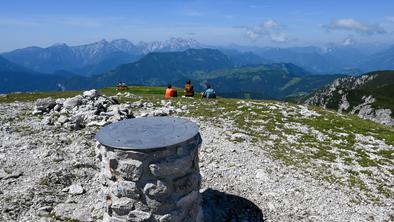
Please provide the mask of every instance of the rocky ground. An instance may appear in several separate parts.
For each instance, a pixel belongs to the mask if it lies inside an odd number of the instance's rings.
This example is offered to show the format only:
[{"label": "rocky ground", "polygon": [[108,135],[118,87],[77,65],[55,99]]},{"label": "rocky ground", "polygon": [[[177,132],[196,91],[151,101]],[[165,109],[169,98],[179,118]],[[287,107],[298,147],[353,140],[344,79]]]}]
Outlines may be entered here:
[{"label": "rocky ground", "polygon": [[220,191],[249,201],[262,210],[265,221],[394,221],[394,171],[393,160],[394,130],[350,115],[345,115],[323,110],[270,101],[215,100],[211,101],[183,98],[171,101],[165,101],[158,98],[137,96],[130,94],[120,94],[116,97],[99,96],[94,90],[70,99],[48,99],[31,102],[0,103],[0,182],[0,221],[101,221],[104,204],[100,192],[98,161],[96,157],[94,135],[101,126],[126,118],[136,117],[173,115],[191,119],[199,124],[203,142],[200,152],[200,166],[203,179],[202,190],[204,196],[213,195],[212,191]]}]

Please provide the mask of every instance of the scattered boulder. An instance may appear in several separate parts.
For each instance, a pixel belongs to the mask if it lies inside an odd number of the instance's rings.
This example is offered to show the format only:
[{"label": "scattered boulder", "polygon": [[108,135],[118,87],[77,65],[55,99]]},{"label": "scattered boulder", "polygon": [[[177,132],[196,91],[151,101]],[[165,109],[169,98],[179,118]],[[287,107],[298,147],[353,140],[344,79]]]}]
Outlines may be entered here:
[{"label": "scattered boulder", "polygon": [[138,98],[140,97],[136,95],[129,92],[124,93],[120,93],[120,92],[115,95],[119,97],[132,98]]},{"label": "scattered boulder", "polygon": [[36,113],[46,113],[50,111],[50,110],[56,106],[56,102],[53,98],[49,97],[47,98],[39,99],[36,101],[35,108]]},{"label": "scattered boulder", "polygon": [[61,191],[66,192],[67,192],[72,195],[79,195],[84,193],[85,191],[83,187],[79,184],[74,184],[70,186],[66,188],[65,188]]},{"label": "scattered boulder", "polygon": [[76,96],[74,97],[68,98],[64,101],[63,106],[64,108],[68,108],[71,109],[77,106],[82,104],[82,97],[80,96]]},{"label": "scattered boulder", "polygon": [[98,91],[95,89],[94,89],[87,91],[83,92],[83,97],[91,98],[91,99],[99,96],[100,95]]},{"label": "scattered boulder", "polygon": [[150,221],[152,217],[152,214],[150,213],[145,212],[136,210],[129,212],[128,218],[132,221],[141,222]]},{"label": "scattered boulder", "polygon": [[171,107],[165,107],[163,108],[157,109],[152,112],[151,115],[154,116],[168,116],[173,114],[177,111]]},{"label": "scattered boulder", "polygon": [[231,140],[235,140],[239,141],[237,140],[244,141],[249,141],[250,139],[248,135],[241,133],[233,133],[231,136]]},{"label": "scattered boulder", "polygon": [[63,124],[69,121],[70,120],[66,117],[68,116],[61,115],[57,120],[57,122]]},{"label": "scattered boulder", "polygon": [[53,207],[51,206],[45,206],[38,209],[38,215],[41,216],[47,216],[53,209]]},{"label": "scattered boulder", "polygon": [[59,98],[55,100],[56,104],[63,106],[64,102],[66,99],[64,98]]}]

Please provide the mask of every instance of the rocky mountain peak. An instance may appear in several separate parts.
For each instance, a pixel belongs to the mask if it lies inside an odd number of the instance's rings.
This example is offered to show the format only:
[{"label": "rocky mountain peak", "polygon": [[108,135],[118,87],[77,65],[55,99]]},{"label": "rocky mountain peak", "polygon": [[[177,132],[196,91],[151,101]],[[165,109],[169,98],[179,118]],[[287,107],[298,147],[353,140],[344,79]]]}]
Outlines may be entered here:
[{"label": "rocky mountain peak", "polygon": [[110,42],[110,44],[119,50],[127,53],[134,54],[141,54],[140,49],[134,44],[130,41],[126,39],[115,39]]},{"label": "rocky mountain peak", "polygon": [[393,95],[390,89],[394,84],[394,73],[389,71],[387,72],[374,72],[359,76],[355,76],[336,79],[330,84],[309,96],[304,101],[305,104],[321,106],[325,108],[335,109],[340,112],[349,112],[362,118],[371,120],[389,126],[394,126],[394,109],[392,101]]},{"label": "rocky mountain peak", "polygon": [[148,43],[142,42],[139,43],[139,45],[142,49],[142,50],[145,54],[150,52],[161,51],[182,51],[191,48],[202,48],[203,46],[202,44],[197,41],[193,39],[190,39],[178,38],[173,37],[169,39],[164,41],[156,41]]},{"label": "rocky mountain peak", "polygon": [[82,45],[73,47],[74,52],[81,56],[83,58],[89,58],[89,59],[94,57],[103,55],[117,51],[117,48],[116,48],[110,44],[107,40],[103,39],[99,41],[85,45]]}]

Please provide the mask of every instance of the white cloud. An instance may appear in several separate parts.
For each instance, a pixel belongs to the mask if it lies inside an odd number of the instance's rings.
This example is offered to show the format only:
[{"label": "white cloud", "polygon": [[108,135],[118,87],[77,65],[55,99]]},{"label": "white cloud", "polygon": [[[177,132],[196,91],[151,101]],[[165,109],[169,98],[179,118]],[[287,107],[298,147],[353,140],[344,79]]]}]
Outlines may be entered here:
[{"label": "white cloud", "polygon": [[279,27],[278,23],[270,19],[271,20],[268,20],[263,23],[263,27],[267,29],[275,29]]},{"label": "white cloud", "polygon": [[261,23],[260,25],[251,27],[249,26],[239,26],[234,28],[240,28],[245,30],[245,36],[252,41],[256,41],[262,38],[267,37],[273,42],[285,42],[289,40],[288,36],[287,35],[283,30],[285,28],[275,21],[271,19],[270,19]]},{"label": "white cloud", "polygon": [[246,30],[245,34],[247,38],[248,38],[253,41],[255,41],[259,39],[260,38],[260,34],[253,30]]},{"label": "white cloud", "polygon": [[271,34],[270,36],[272,41],[275,42],[285,42],[289,41],[289,38],[283,33],[279,33],[277,34]]},{"label": "white cloud", "polygon": [[355,40],[352,35],[347,36],[342,42],[342,45],[346,46],[350,46],[355,44]]},{"label": "white cloud", "polygon": [[341,30],[350,31],[361,34],[366,35],[382,34],[386,34],[387,32],[384,28],[377,24],[367,24],[351,18],[347,18],[343,19],[338,19],[334,21],[327,25],[323,25],[324,28],[330,31]]}]

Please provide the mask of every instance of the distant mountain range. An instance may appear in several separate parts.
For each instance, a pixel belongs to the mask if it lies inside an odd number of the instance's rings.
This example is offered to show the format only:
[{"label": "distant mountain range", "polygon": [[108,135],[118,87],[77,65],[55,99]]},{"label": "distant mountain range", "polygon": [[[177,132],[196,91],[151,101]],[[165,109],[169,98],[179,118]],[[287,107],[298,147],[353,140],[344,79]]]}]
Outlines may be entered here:
[{"label": "distant mountain range", "polygon": [[125,39],[120,39],[109,42],[105,40],[89,44],[77,46],[69,46],[65,44],[56,44],[46,48],[36,47],[30,47],[16,50],[2,54],[2,56],[10,61],[30,69],[34,71],[49,74],[57,71],[62,70],[85,76],[107,72],[121,64],[124,64],[136,61],[144,55],[151,52],[162,52],[183,51],[190,48],[201,48],[202,44],[190,39],[172,38],[166,41],[146,43],[141,41],[137,46]]},{"label": "distant mountain range", "polygon": [[394,46],[392,46],[392,47],[374,54],[369,58],[363,59],[365,60],[360,63],[360,68],[364,70],[372,71],[373,70],[387,70],[394,69]]},{"label": "distant mountain range", "polygon": [[219,50],[230,58],[236,66],[278,63],[292,63],[314,74],[348,74],[353,75],[375,70],[383,70],[394,69],[394,46],[385,48],[371,47],[367,49],[350,46],[344,46],[314,47],[315,46],[303,47],[277,48],[271,47],[246,47],[235,45],[230,45],[225,47],[213,46],[208,46],[200,43],[192,39],[172,38],[166,41],[142,42],[135,44],[125,39],[119,39],[111,41],[102,40],[94,43],[77,46],[69,46],[65,44],[57,44],[46,48],[36,47],[31,47],[19,49],[1,54],[6,59],[16,64],[40,73],[55,74],[68,72],[84,76],[88,76],[102,74],[114,69],[120,65],[134,62],[146,55],[153,52],[178,52],[193,49],[210,48]]},{"label": "distant mountain range", "polygon": [[129,84],[146,85],[165,85],[171,83],[183,82],[190,78],[191,74],[200,72],[203,73],[215,70],[231,68],[234,67],[232,60],[227,56],[219,51],[214,49],[189,49],[182,52],[170,52],[150,53],[138,61],[133,63],[122,65],[115,69],[107,73],[100,76],[95,79],[96,85],[102,87],[116,84],[119,82],[125,82]]},{"label": "distant mountain range", "polygon": [[65,71],[59,71],[54,75],[43,74],[28,70],[12,63],[3,58],[2,67],[13,67],[4,72],[0,72],[0,92],[26,91],[63,90],[74,90],[106,87],[115,85],[121,81],[131,85],[144,85],[165,86],[170,83],[178,87],[182,87],[187,79],[191,79],[197,90],[201,90],[204,82],[210,82],[220,96],[230,97],[247,98],[281,99],[289,96],[304,95],[334,80],[338,75],[313,75],[298,66],[288,63],[280,63],[261,65],[240,65],[240,61],[229,56],[216,49],[190,49],[180,52],[155,52],[147,54],[138,61],[118,66],[117,68],[105,73],[88,77],[73,75]]},{"label": "distant mountain range", "polygon": [[262,48],[254,47],[239,47],[233,45],[231,46],[242,52],[250,52],[267,60],[272,62],[283,63],[292,63],[299,66],[312,73],[317,74],[347,74],[354,75],[376,70],[387,70],[394,69],[394,46],[382,49],[382,50],[359,48],[352,46],[341,46],[319,47],[310,46],[306,47],[275,48],[269,47]]},{"label": "distant mountain range", "polygon": [[0,93],[30,91],[58,91],[62,90],[62,84],[71,77],[68,75],[59,75],[59,76],[43,74],[44,73],[38,73],[21,66],[15,64],[7,60],[0,56]]}]

